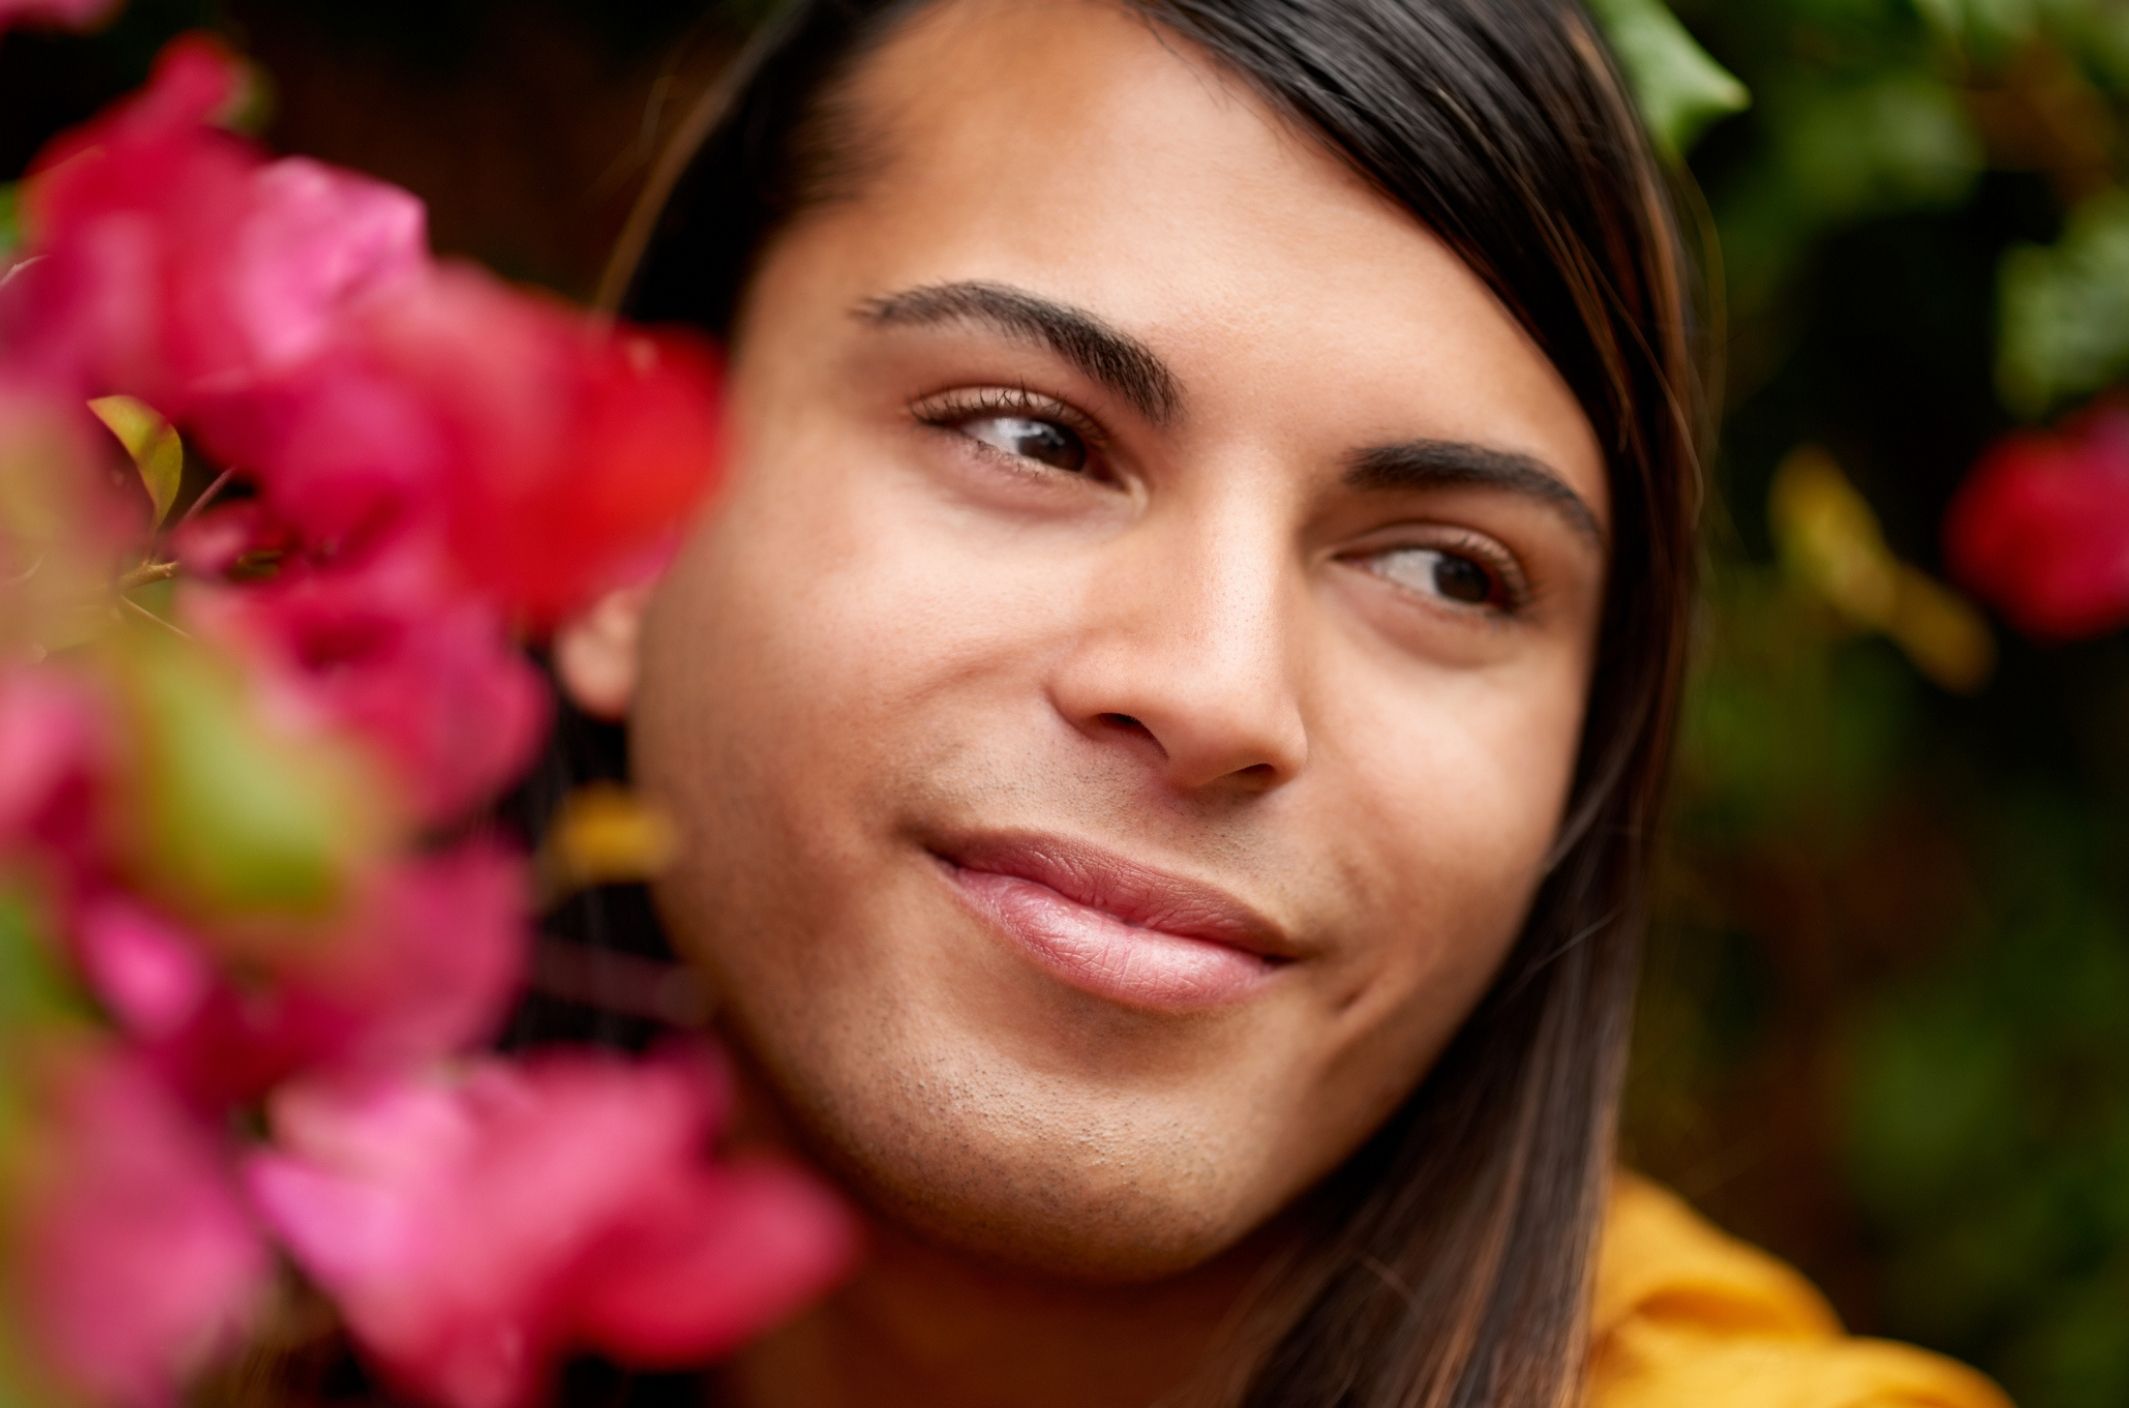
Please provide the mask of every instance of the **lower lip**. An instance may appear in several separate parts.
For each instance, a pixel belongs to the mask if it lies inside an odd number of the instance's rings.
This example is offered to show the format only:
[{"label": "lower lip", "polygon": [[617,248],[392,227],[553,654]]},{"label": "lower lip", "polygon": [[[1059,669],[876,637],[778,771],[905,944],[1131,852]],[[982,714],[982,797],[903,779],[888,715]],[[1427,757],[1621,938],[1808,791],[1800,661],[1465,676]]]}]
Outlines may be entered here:
[{"label": "lower lip", "polygon": [[1021,877],[965,868],[935,856],[963,902],[989,923],[1013,939],[1042,966],[1069,985],[1129,1006],[1164,1012],[1192,1011],[1239,1003],[1263,988],[1285,964],[1253,953],[1206,940],[1130,924],[1105,911],[1073,901],[1048,886]]}]

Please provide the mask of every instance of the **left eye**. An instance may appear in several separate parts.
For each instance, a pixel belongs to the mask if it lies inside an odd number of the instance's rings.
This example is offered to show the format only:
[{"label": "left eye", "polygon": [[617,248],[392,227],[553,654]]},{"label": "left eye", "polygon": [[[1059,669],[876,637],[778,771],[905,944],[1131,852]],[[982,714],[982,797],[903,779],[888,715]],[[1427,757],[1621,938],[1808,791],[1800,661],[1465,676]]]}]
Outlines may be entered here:
[{"label": "left eye", "polygon": [[1462,605],[1511,613],[1521,605],[1521,590],[1512,568],[1489,562],[1480,551],[1417,546],[1391,550],[1377,555],[1376,562],[1390,565],[1373,569],[1408,588]]},{"label": "left eye", "polygon": [[1090,457],[1087,443],[1077,432],[1055,422],[1026,416],[993,414],[971,418],[954,427],[968,437],[1008,455],[1033,460],[1057,469],[1074,473],[1083,471]]}]

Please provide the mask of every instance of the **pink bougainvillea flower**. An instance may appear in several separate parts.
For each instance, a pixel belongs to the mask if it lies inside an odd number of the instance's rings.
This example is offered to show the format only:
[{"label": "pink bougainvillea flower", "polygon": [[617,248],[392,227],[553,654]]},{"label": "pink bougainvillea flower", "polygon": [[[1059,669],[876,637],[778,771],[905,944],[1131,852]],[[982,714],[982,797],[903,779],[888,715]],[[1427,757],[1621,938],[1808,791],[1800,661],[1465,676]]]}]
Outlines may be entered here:
[{"label": "pink bougainvillea flower", "polygon": [[311,570],[295,562],[276,580],[194,597],[194,625],[236,643],[279,689],[302,691],[307,707],[369,740],[398,768],[397,789],[428,823],[453,822],[516,778],[530,761],[548,722],[547,696],[536,671],[513,642],[496,608],[448,590],[430,554],[400,550],[339,570]]},{"label": "pink bougainvillea flower", "polygon": [[2096,407],[2054,433],[2007,437],[1984,456],[1955,497],[1945,520],[1946,556],[1955,575],[2023,632],[2043,641],[2095,636],[2129,625],[2129,402],[2115,401]]},{"label": "pink bougainvillea flower", "polygon": [[[439,856],[401,862],[367,886],[348,915],[321,931],[262,943],[255,933],[240,938],[248,962],[230,963],[228,936],[182,925],[121,892],[81,900],[72,925],[78,961],[94,992],[165,1079],[204,1109],[258,1097],[298,1071],[365,1070],[431,1060],[493,1036],[521,982],[527,938],[527,880],[522,859],[490,843],[474,842]],[[277,966],[263,970],[254,954],[272,954]]]},{"label": "pink bougainvillea flower", "polygon": [[208,446],[229,461],[254,466],[267,500],[308,539],[360,552],[400,546],[408,532],[431,532],[460,585],[501,604],[517,619],[540,626],[653,566],[713,477],[718,455],[717,378],[707,347],[683,336],[623,330],[465,267],[446,265],[400,296],[371,300],[318,355],[260,388],[202,407],[201,430]]},{"label": "pink bougainvillea flower", "polygon": [[102,846],[99,797],[110,747],[109,725],[99,699],[81,682],[57,670],[30,667],[0,672],[0,857],[35,853],[43,866],[59,863],[68,868],[89,864]]},{"label": "pink bougainvillea flower", "polygon": [[446,1408],[511,1408],[533,1401],[555,1357],[575,1346],[607,1351],[640,1363],[698,1363],[786,1315],[838,1276],[854,1249],[852,1220],[820,1188],[795,1172],[767,1164],[719,1165],[706,1156],[719,1105],[706,1068],[690,1057],[631,1064],[615,1056],[553,1054],[512,1066],[493,1061],[422,1081],[289,1088],[272,1105],[276,1151],[253,1158],[247,1175],[254,1202],[305,1270],[339,1306],[359,1344],[403,1390]]},{"label": "pink bougainvillea flower", "polygon": [[5,1270],[16,1292],[32,1352],[58,1380],[97,1402],[149,1405],[173,1402],[173,1386],[231,1343],[255,1311],[270,1266],[263,1242],[214,1143],[138,1064],[109,1050],[42,1048],[5,1078],[25,1086],[29,1125],[12,1144]]},{"label": "pink bougainvillea flower", "polygon": [[241,69],[214,41],[196,37],[178,41],[162,57],[147,91],[56,142],[36,162],[23,193],[28,262],[0,295],[0,341],[14,359],[80,393],[133,395],[180,419],[201,392],[234,387],[310,353],[331,332],[345,308],[420,272],[427,264],[423,208],[410,194],[386,184],[299,158],[270,162],[250,144],[212,124],[240,92]]},{"label": "pink bougainvillea flower", "polygon": [[117,8],[119,0],[0,0],[0,31],[26,23],[81,28],[97,22]]}]

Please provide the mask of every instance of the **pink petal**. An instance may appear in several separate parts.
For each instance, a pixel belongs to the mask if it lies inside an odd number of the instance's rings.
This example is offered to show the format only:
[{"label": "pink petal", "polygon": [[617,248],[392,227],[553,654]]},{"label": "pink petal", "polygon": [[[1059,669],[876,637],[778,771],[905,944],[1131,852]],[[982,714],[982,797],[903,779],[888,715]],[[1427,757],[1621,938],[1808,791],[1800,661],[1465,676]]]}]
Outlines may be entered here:
[{"label": "pink petal", "polygon": [[30,1331],[39,1353],[65,1378],[100,1400],[143,1404],[171,1401],[175,1385],[229,1343],[255,1311],[269,1266],[256,1231],[234,1192],[214,1142],[170,1102],[137,1065],[102,1055],[75,1064],[56,1080],[45,1126],[35,1133],[35,1149],[47,1176],[33,1179],[21,1250]]},{"label": "pink petal", "polygon": [[[204,1109],[220,1109],[258,1097],[298,1072],[359,1072],[440,1058],[488,1038],[500,1023],[519,988],[525,953],[527,880],[522,857],[491,843],[474,842],[440,855],[400,863],[371,880],[349,914],[327,932],[302,934],[262,944],[256,932],[240,935],[250,953],[242,973],[217,968],[200,988],[181,986],[183,1018],[165,992],[141,996],[123,985],[140,974],[110,971],[112,956],[92,949],[92,972],[106,984],[105,999],[133,1021],[145,1054],[173,1085]],[[212,956],[217,936],[203,932],[194,947]],[[259,952],[272,954],[277,967],[260,970]],[[128,1004],[152,1006],[145,1015]]]},{"label": "pink petal", "polygon": [[2129,624],[2129,407],[2106,405],[2070,423],[2059,434],[2010,437],[1986,454],[1955,497],[1945,519],[1946,556],[1956,576],[2028,634],[2045,641],[2096,636]]},{"label": "pink petal", "polygon": [[118,0],[0,0],[0,31],[20,23],[39,23],[76,28],[83,28],[101,19],[116,7]]},{"label": "pink petal", "polygon": [[427,266],[426,216],[422,202],[402,189],[305,158],[286,158],[267,165],[253,177],[250,207],[241,226],[234,231],[228,266],[229,323],[240,332],[253,368],[291,363],[318,347],[332,331],[334,320],[356,302],[419,275]]},{"label": "pink petal", "polygon": [[75,681],[53,669],[30,668],[0,674],[0,851],[11,851],[34,845],[79,855],[94,845],[96,796],[108,757],[108,728],[101,701]]},{"label": "pink petal", "polygon": [[596,1250],[575,1282],[570,1307],[579,1338],[626,1363],[680,1366],[707,1361],[795,1312],[847,1272],[856,1253],[856,1221],[816,1182],[788,1169],[756,1163],[676,1181]]},{"label": "pink petal", "polygon": [[330,337],[349,309],[399,282],[416,278],[427,263],[422,208],[411,195],[374,180],[302,159],[268,162],[257,149],[212,124],[239,92],[241,72],[232,57],[212,41],[194,36],[167,49],[146,92],[54,143],[36,162],[23,196],[33,261],[0,297],[0,342],[44,379],[91,394],[118,392],[144,399],[182,420],[201,396],[237,387],[311,354]]},{"label": "pink petal", "polygon": [[305,695],[307,707],[368,738],[396,765],[423,821],[447,825],[489,800],[528,767],[549,722],[547,690],[497,612],[477,601],[467,601],[416,544],[403,544],[358,567],[313,568],[296,561],[274,582],[195,599],[195,609],[218,631],[257,658],[264,672]]},{"label": "pink petal", "polygon": [[732,1342],[816,1290],[848,1253],[847,1229],[822,1195],[785,1173],[716,1171],[703,1147],[720,1093],[709,1069],[679,1058],[637,1063],[591,1054],[539,1056],[518,1066],[492,1060],[409,1084],[384,1080],[294,1088],[275,1102],[277,1152],[255,1159],[248,1174],[257,1207],[343,1313],[354,1335],[386,1374],[409,1392],[455,1408],[511,1408],[529,1400],[557,1357],[584,1340],[665,1360]]},{"label": "pink petal", "polygon": [[317,358],[249,391],[204,403],[199,420],[208,446],[227,459],[258,467],[261,486],[278,511],[308,534],[364,552],[405,532],[410,521],[433,526],[460,584],[532,624],[543,625],[637,573],[669,543],[719,466],[717,376],[710,354],[689,340],[615,332],[592,319],[463,267],[445,267],[369,302]]},{"label": "pink petal", "polygon": [[212,994],[216,976],[197,941],[174,924],[116,893],[94,898],[83,905],[75,921],[77,954],[92,988],[128,1032],[152,1041],[173,1035],[197,1016]]}]

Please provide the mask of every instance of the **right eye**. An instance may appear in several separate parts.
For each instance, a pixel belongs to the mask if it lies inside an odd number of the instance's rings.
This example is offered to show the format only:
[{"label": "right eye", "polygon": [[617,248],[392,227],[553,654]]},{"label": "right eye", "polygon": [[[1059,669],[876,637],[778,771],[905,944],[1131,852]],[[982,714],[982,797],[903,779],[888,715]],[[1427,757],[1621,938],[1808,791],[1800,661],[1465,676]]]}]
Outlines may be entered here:
[{"label": "right eye", "polygon": [[1053,421],[1018,415],[992,415],[972,418],[953,427],[977,442],[1008,455],[1036,461],[1052,468],[1076,474],[1084,470],[1090,457],[1086,442],[1072,429]]},{"label": "right eye", "polygon": [[1099,435],[1091,422],[1066,404],[1021,388],[992,388],[949,393],[912,404],[911,413],[921,422],[962,439],[984,456],[999,459],[1019,470],[1090,477],[1098,457]]}]

